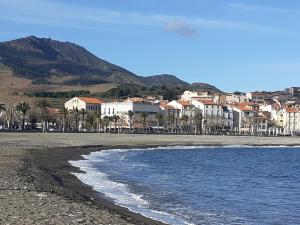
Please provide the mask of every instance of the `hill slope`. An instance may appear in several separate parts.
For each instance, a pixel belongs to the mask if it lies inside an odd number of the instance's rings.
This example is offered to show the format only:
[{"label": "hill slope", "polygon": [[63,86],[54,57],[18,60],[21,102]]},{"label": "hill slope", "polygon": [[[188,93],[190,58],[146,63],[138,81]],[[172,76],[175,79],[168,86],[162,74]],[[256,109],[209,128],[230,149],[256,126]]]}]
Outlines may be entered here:
[{"label": "hill slope", "polygon": [[69,42],[60,42],[55,40],[44,38],[38,38],[34,36],[0,43],[0,62],[11,68],[16,76],[32,80],[33,83],[38,84],[81,85],[101,84],[106,83],[131,84],[136,84],[145,86],[160,85],[162,84],[170,86],[183,86],[188,84],[174,76],[168,75],[162,75],[147,77],[141,77],[123,68],[108,62],[97,57],[82,47]]}]

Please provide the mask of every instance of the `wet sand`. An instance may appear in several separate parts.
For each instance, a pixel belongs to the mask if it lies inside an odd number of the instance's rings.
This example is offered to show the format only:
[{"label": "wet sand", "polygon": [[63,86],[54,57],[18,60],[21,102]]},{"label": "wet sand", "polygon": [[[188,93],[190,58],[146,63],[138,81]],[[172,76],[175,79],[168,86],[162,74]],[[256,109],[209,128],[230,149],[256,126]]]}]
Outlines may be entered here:
[{"label": "wet sand", "polygon": [[83,184],[69,172],[81,172],[69,164],[68,161],[81,159],[81,155],[107,148],[119,148],[156,146],[177,145],[275,145],[300,146],[300,137],[264,137],[198,136],[153,135],[99,134],[49,134],[31,133],[0,133],[0,224],[57,224],[114,224],[118,225],[141,224],[162,224],[117,206],[98,195],[89,187]]}]

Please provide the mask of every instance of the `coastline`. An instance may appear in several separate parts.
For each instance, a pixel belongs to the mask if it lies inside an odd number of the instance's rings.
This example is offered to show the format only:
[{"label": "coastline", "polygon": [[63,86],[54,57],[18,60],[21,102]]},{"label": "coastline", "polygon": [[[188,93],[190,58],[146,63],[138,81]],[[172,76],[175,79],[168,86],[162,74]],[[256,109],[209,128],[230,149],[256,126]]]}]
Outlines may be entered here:
[{"label": "coastline", "polygon": [[120,148],[146,148],[150,147],[184,145],[189,146],[193,145],[210,146],[248,145],[255,146],[300,146],[300,138],[292,137],[247,137],[199,136],[145,135],[85,134],[38,134],[16,133],[4,134],[0,133],[0,197],[2,204],[0,208],[0,222],[20,224],[75,224],[125,224],[153,224],[162,225],[163,223],[155,221],[116,205],[102,197],[88,186],[79,181],[71,172],[82,172],[77,168],[72,166],[67,162],[83,159],[81,155],[86,155],[92,152],[105,149]]}]

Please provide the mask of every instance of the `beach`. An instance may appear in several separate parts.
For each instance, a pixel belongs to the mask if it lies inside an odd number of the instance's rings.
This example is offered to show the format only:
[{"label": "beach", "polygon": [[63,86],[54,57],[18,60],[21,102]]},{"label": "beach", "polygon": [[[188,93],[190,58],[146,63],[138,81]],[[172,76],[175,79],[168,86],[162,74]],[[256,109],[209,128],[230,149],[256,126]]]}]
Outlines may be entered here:
[{"label": "beach", "polygon": [[102,149],[119,148],[187,145],[249,145],[268,146],[273,145],[300,146],[300,137],[257,137],[235,136],[203,136],[147,135],[125,134],[111,134],[79,133],[75,134],[37,133],[0,133],[0,224],[121,224],[163,224],[130,212],[126,209],[115,205],[99,195],[86,185],[80,182],[71,172],[81,172],[72,166],[67,161],[82,159],[81,155],[85,155]]}]

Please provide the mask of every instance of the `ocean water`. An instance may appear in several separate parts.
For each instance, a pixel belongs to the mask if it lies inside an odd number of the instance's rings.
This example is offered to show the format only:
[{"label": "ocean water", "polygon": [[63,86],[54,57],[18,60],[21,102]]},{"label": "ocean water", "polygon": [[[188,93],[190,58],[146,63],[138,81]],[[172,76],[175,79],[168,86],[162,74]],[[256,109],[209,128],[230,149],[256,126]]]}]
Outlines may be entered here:
[{"label": "ocean water", "polygon": [[126,150],[118,149],[95,152],[85,156],[86,160],[74,161],[70,163],[87,173],[75,174],[81,181],[93,187],[101,195],[122,206],[151,218],[175,225],[187,224],[204,225],[300,225],[300,148],[278,147],[244,147],[240,146],[224,147],[177,147],[149,149],[134,149]]}]

